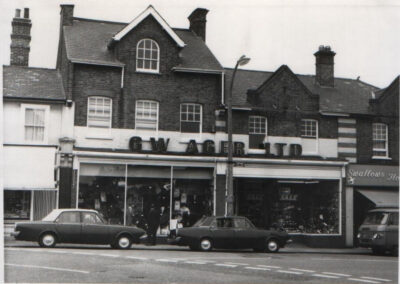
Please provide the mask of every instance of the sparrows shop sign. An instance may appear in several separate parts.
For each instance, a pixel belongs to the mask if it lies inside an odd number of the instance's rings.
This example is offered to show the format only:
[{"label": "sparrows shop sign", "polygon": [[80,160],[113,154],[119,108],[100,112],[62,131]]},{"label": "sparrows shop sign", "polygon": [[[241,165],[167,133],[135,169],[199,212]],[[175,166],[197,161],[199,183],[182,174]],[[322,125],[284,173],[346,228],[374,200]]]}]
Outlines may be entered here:
[{"label": "sparrows shop sign", "polygon": [[399,168],[396,166],[390,166],[368,165],[350,165],[348,170],[347,179],[347,185],[364,186],[398,186],[399,182]]}]

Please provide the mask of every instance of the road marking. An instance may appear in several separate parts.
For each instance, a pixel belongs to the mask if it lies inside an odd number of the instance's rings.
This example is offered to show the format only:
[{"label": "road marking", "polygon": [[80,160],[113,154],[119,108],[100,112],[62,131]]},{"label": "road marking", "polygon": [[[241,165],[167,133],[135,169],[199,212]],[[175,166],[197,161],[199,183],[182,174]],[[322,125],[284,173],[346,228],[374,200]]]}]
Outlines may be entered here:
[{"label": "road marking", "polygon": [[62,268],[50,267],[44,266],[26,265],[16,264],[6,263],[5,265],[11,266],[22,267],[32,268],[45,269],[51,270],[64,271],[78,273],[82,273],[87,274],[90,272],[88,271],[79,270],[69,269]]},{"label": "road marking", "polygon": [[260,267],[245,267],[245,269],[257,270],[270,271],[271,269]]},{"label": "road marking", "polygon": [[110,254],[99,254],[100,256],[111,257],[117,257],[120,255]]},{"label": "road marking", "polygon": [[282,268],[278,266],[274,266],[262,265],[257,265],[258,267],[269,268],[273,268],[277,269]]},{"label": "road marking", "polygon": [[175,259],[156,259],[156,261],[163,262],[171,262],[176,263],[179,261]]},{"label": "road marking", "polygon": [[375,284],[381,283],[381,282],[369,280],[364,279],[352,278],[348,278],[348,280],[361,282],[370,283],[377,283]]},{"label": "road marking", "polygon": [[231,264],[217,263],[218,264],[213,264],[217,266],[227,267],[231,267],[232,268],[237,267],[237,265]]},{"label": "road marking", "polygon": [[334,276],[321,274],[312,274],[312,276],[316,277],[331,278],[335,279],[339,278],[338,276]]},{"label": "road marking", "polygon": [[313,273],[316,271],[310,270],[301,269],[293,268],[288,268],[291,270],[303,272]]},{"label": "road marking", "polygon": [[[312,260],[323,260],[332,261],[336,261],[340,260],[341,261],[349,261],[353,262],[356,260],[352,259],[334,258],[312,258]],[[380,260],[362,259],[356,259],[357,263],[358,261],[373,262],[396,262],[397,264],[397,261],[387,260]]]},{"label": "road marking", "polygon": [[338,273],[326,272],[322,272],[323,274],[327,274],[337,276],[347,277],[351,277],[351,275]]},{"label": "road marking", "polygon": [[125,258],[139,260],[148,260],[148,258],[142,257],[129,256],[125,256]]},{"label": "road marking", "polygon": [[299,275],[303,274],[303,272],[290,271],[284,270],[277,270],[277,272],[282,273],[294,274]]},{"label": "road marking", "polygon": [[238,265],[245,265],[243,266],[248,265],[250,264],[242,263],[229,262],[225,262],[225,264]]},{"label": "road marking", "polygon": [[71,252],[72,254],[81,255],[97,255],[97,254],[86,252]]},{"label": "road marking", "polygon": [[204,264],[208,264],[206,262],[198,261],[185,261],[186,264],[197,264],[201,265]]},{"label": "road marking", "polygon": [[388,282],[392,281],[392,280],[380,278],[371,277],[361,276],[361,278],[366,279],[381,281]]}]

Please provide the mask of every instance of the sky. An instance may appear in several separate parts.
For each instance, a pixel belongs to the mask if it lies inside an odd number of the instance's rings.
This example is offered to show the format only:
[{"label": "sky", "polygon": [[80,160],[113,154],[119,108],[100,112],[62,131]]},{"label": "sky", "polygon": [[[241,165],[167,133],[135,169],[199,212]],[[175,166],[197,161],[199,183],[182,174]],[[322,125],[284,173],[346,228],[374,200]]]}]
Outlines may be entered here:
[{"label": "sky", "polygon": [[187,18],[193,10],[199,7],[208,9],[206,33],[206,43],[223,67],[233,67],[240,56],[244,54],[252,59],[250,63],[240,68],[252,70],[274,71],[284,64],[297,74],[315,74],[315,53],[320,45],[329,45],[335,53],[335,77],[355,79],[360,76],[360,80],[381,88],[388,86],[400,72],[400,1],[394,0],[290,0],[248,0],[244,1],[232,0],[112,0],[0,0],[0,52],[2,64],[9,65],[11,22],[16,9],[30,8],[30,16],[32,20],[30,66],[35,67],[55,68],[59,35],[60,4],[75,4],[74,16],[79,17],[129,23],[151,3],[172,28],[189,28],[189,22]]}]

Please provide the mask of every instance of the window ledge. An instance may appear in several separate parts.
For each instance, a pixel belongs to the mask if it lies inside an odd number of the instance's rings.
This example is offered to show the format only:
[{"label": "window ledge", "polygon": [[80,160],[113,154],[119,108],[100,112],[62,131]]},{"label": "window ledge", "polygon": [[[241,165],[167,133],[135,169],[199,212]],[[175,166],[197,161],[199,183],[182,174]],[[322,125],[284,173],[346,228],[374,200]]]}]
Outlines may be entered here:
[{"label": "window ledge", "polygon": [[385,160],[391,160],[393,159],[389,157],[379,156],[372,156],[372,159]]},{"label": "window ledge", "polygon": [[85,137],[86,139],[101,140],[113,140],[113,137],[111,136],[103,136],[89,135]]},{"label": "window ledge", "polygon": [[149,71],[141,70],[137,70],[134,72],[142,74],[157,75],[161,75],[163,74],[158,71]]},{"label": "window ledge", "polygon": [[261,149],[249,148],[248,151],[249,154],[265,154],[266,149],[265,151],[265,149]]}]

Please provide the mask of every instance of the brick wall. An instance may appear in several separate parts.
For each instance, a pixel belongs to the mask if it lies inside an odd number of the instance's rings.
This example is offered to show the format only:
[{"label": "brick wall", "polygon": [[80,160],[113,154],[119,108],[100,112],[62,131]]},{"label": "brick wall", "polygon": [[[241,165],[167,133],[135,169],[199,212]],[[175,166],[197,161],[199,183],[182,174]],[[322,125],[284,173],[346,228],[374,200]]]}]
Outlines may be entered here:
[{"label": "brick wall", "polygon": [[86,126],[87,118],[87,102],[89,96],[102,96],[112,98],[112,128],[118,128],[119,126],[120,87],[121,81],[121,68],[100,66],[76,64],[74,66],[73,97],[76,104],[75,115],[75,126]]}]

